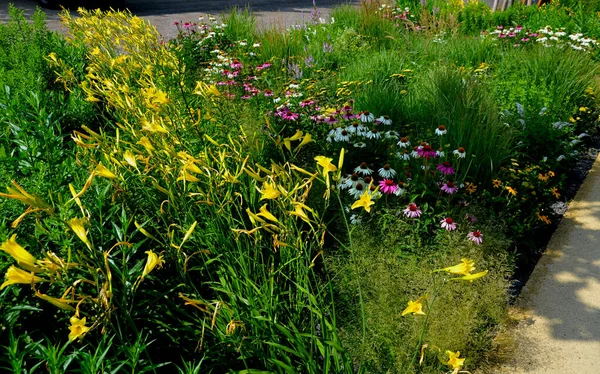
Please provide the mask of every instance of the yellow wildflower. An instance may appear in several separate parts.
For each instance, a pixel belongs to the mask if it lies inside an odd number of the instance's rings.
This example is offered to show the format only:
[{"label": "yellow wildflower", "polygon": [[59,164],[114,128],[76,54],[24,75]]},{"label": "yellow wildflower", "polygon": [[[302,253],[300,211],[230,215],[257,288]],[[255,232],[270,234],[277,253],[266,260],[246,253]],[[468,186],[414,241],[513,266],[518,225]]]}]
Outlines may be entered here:
[{"label": "yellow wildflower", "polygon": [[552,223],[548,216],[546,215],[542,215],[538,210],[537,214],[538,220],[542,221],[543,222],[548,225],[550,225]]},{"label": "yellow wildflower", "polygon": [[274,183],[272,184],[266,181],[265,181],[262,186],[262,190],[259,190],[261,194],[261,196],[260,200],[267,199],[274,199],[278,198],[281,194],[275,187]]},{"label": "yellow wildflower", "polygon": [[410,300],[409,299],[407,308],[405,308],[401,315],[404,316],[404,315],[412,313],[412,314],[425,315],[425,313],[422,309],[423,305],[422,304],[423,296],[421,296],[418,300],[414,301]]},{"label": "yellow wildflower", "polygon": [[559,192],[558,193],[558,188],[555,187],[551,189],[551,191],[554,195],[557,200],[560,196],[561,196]]},{"label": "yellow wildflower", "polygon": [[26,271],[16,267],[17,266],[11,265],[8,269],[5,275],[5,282],[0,286],[0,290],[12,284],[27,284],[38,283],[44,281],[44,279],[36,276],[31,272]]},{"label": "yellow wildflower", "polygon": [[124,154],[124,158],[127,163],[133,167],[137,168],[136,158],[134,154],[130,151],[132,150],[127,150]]},{"label": "yellow wildflower", "polygon": [[488,270],[486,270],[481,272],[472,274],[468,274],[462,277],[454,278],[450,278],[453,280],[463,280],[472,282],[474,280],[482,277],[488,274]]},{"label": "yellow wildflower", "polygon": [[304,211],[304,208],[306,208],[311,211],[313,211],[312,210],[302,203],[295,202],[294,205],[295,206],[295,210],[291,212],[289,212],[290,215],[294,215],[299,217],[303,220],[308,223],[310,223],[310,220],[308,216]]},{"label": "yellow wildflower", "polygon": [[505,188],[508,192],[514,196],[518,195],[517,194],[517,191],[511,187],[510,186],[506,186]]},{"label": "yellow wildflower", "polygon": [[337,170],[336,166],[332,164],[332,158],[328,158],[324,156],[318,156],[313,159],[318,162],[316,163],[323,168],[322,173],[325,177],[329,172],[332,172]]},{"label": "yellow wildflower", "polygon": [[306,133],[302,141],[298,146],[296,149],[297,150],[306,145],[307,144],[308,144],[315,141],[316,140],[312,139],[312,135],[310,133]]},{"label": "yellow wildflower", "polygon": [[539,173],[538,175],[538,179],[544,182],[548,181],[549,177],[548,175]]},{"label": "yellow wildflower", "polygon": [[72,303],[76,302],[75,300],[59,299],[42,293],[38,291],[36,291],[35,295],[40,298],[47,301],[61,309],[71,311],[75,311],[75,308],[69,305],[68,303]]},{"label": "yellow wildflower", "polygon": [[477,186],[470,182],[466,182],[465,185],[465,191],[471,194],[475,193],[477,189]]},{"label": "yellow wildflower", "polygon": [[548,174],[550,177],[554,177],[555,175],[556,174],[552,171],[549,171]]},{"label": "yellow wildflower", "polygon": [[95,170],[96,175],[106,178],[111,179],[115,179],[118,177],[108,169],[100,162],[97,166]]},{"label": "yellow wildflower", "polygon": [[74,218],[70,220],[67,223],[73,232],[78,236],[81,241],[85,243],[88,247],[89,248],[91,248],[91,244],[88,239],[86,233],[86,231],[84,225],[86,223],[86,219],[84,218]]},{"label": "yellow wildflower", "polygon": [[462,258],[461,261],[463,261],[459,264],[441,269],[434,270],[437,271],[444,271],[453,274],[469,275],[475,269],[474,262],[474,261],[466,259],[467,258]]},{"label": "yellow wildflower", "polygon": [[80,319],[73,315],[70,319],[71,326],[69,326],[70,333],[69,334],[69,340],[72,341],[78,338],[80,338],[89,331],[90,328],[85,326],[86,322],[86,317]]},{"label": "yellow wildflower", "polygon": [[164,262],[163,255],[159,256],[152,251],[150,251],[152,250],[144,252],[148,255],[147,260],[141,277],[144,278],[153,270],[156,266],[161,267]]},{"label": "yellow wildflower", "polygon": [[368,192],[364,192],[360,197],[359,200],[355,201],[351,207],[351,209],[355,209],[361,207],[362,207],[368,212],[370,212],[371,208],[371,206],[375,204],[375,203],[371,198],[371,194],[367,191]]},{"label": "yellow wildflower", "polygon": [[451,366],[453,370],[453,374],[457,373],[461,368],[464,364],[465,358],[460,358],[460,351],[454,352],[447,350],[446,353],[448,354],[449,358],[448,362],[445,363],[450,366]]},{"label": "yellow wildflower", "polygon": [[28,193],[15,181],[11,181],[16,190],[10,187],[7,187],[8,194],[0,193],[0,197],[4,197],[8,198],[17,199],[25,204],[35,208],[44,209],[50,209],[50,206],[38,197]]},{"label": "yellow wildflower", "polygon": [[155,149],[149,139],[145,136],[141,138],[136,144],[141,145],[146,149],[148,153],[151,153],[156,150]]},{"label": "yellow wildflower", "polygon": [[279,222],[276,217],[267,210],[267,203],[260,208],[260,212],[257,214],[255,215],[260,216],[261,216],[273,222]]},{"label": "yellow wildflower", "polygon": [[16,233],[10,239],[0,245],[0,250],[6,252],[16,260],[18,265],[24,268],[29,271],[36,272],[42,272],[42,269],[37,266],[36,267],[37,259],[26,250],[20,245],[16,241]]},{"label": "yellow wildflower", "polygon": [[493,182],[493,187],[496,188],[500,188],[502,183],[501,180],[497,179],[495,179],[491,182]]}]

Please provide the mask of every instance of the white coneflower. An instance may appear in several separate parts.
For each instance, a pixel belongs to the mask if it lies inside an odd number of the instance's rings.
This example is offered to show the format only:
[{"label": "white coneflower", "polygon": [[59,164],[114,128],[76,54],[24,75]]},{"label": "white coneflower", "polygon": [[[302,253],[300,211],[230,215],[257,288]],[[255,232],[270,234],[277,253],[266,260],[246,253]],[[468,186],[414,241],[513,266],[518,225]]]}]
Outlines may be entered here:
[{"label": "white coneflower", "polygon": [[437,156],[441,158],[441,157],[445,157],[445,153],[442,148],[439,148],[436,152]]},{"label": "white coneflower", "polygon": [[394,139],[394,140],[399,138],[399,133],[393,130],[390,130],[386,132],[385,131],[384,135],[386,139]]},{"label": "white coneflower", "polygon": [[358,142],[353,144],[353,146],[356,148],[364,148],[366,147],[366,143],[362,142]]},{"label": "white coneflower", "polygon": [[389,116],[385,115],[382,116],[376,119],[376,122],[385,125],[391,125],[392,123],[392,121]]},{"label": "white coneflower", "polygon": [[435,131],[436,135],[441,136],[446,134],[447,132],[447,130],[444,125],[440,125]]},{"label": "white coneflower", "polygon": [[385,164],[383,167],[378,170],[379,176],[383,177],[381,178],[391,179],[396,175],[396,171],[395,170],[391,168],[389,164]]},{"label": "white coneflower", "polygon": [[402,182],[398,182],[398,188],[394,191],[394,195],[398,196],[402,196],[405,192],[405,184]]},{"label": "white coneflower", "polygon": [[406,150],[402,151],[404,152],[397,152],[396,155],[398,158],[405,161],[410,160],[411,157],[409,152]]},{"label": "white coneflower", "polygon": [[356,214],[352,214],[349,219],[351,224],[354,225],[360,225],[362,222],[362,218],[360,215]]},{"label": "white coneflower", "polygon": [[349,142],[350,140],[350,135],[346,129],[342,129],[339,133],[336,134],[334,140],[338,142]]},{"label": "white coneflower", "polygon": [[406,148],[410,146],[410,142],[407,137],[402,137],[398,143],[396,144],[401,148]]},{"label": "white coneflower", "polygon": [[419,156],[419,152],[418,151],[419,147],[415,147],[417,146],[413,147],[413,151],[410,153],[411,157],[416,158],[420,157]]},{"label": "white coneflower", "polygon": [[357,182],[354,186],[350,188],[349,193],[354,199],[359,199],[366,190],[368,188],[364,186],[362,182]]},{"label": "white coneflower", "polygon": [[459,147],[459,148],[453,151],[454,154],[460,158],[465,158],[466,156],[466,152],[464,148],[463,147]]},{"label": "white coneflower", "polygon": [[354,169],[354,172],[361,175],[366,176],[371,175],[373,172],[373,170],[368,167],[366,163],[367,162],[362,162],[361,164]]},{"label": "white coneflower", "polygon": [[289,87],[289,89],[298,89],[300,86],[297,84],[291,84],[287,87]]},{"label": "white coneflower", "polygon": [[381,139],[381,135],[378,131],[377,129],[373,128],[372,130],[365,133],[364,136],[368,138],[369,139]]},{"label": "white coneflower", "polygon": [[373,114],[368,111],[363,111],[360,116],[360,120],[364,123],[370,123],[374,122],[375,119],[374,114]]},{"label": "white coneflower", "polygon": [[348,175],[344,181],[340,183],[340,188],[343,189],[349,189],[356,185],[356,183],[361,182],[363,182],[362,181],[358,175],[358,174],[355,173],[351,175]]}]

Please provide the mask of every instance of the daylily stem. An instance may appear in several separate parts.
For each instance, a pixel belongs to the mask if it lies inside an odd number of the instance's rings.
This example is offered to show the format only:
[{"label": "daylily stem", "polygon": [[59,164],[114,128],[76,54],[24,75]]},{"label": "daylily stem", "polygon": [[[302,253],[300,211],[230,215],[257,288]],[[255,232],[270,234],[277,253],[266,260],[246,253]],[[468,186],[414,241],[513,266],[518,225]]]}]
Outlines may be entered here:
[{"label": "daylily stem", "polygon": [[[358,278],[358,271],[359,271],[355,255],[354,248],[352,240],[352,231],[348,222],[344,208],[339,194],[336,190],[336,195],[340,206],[345,225],[347,229],[348,233],[348,238],[349,244],[352,260],[357,278]],[[361,344],[365,345],[364,344],[366,336],[366,317],[365,313],[364,304],[360,279],[357,283],[362,320],[362,337]]]},{"label": "daylily stem", "polygon": [[445,282],[435,290],[431,303],[428,303],[427,313],[424,320],[419,339],[417,346],[410,363],[405,373],[408,374],[413,366],[421,347],[424,336],[426,331],[429,318],[433,306],[439,293],[445,284]]}]

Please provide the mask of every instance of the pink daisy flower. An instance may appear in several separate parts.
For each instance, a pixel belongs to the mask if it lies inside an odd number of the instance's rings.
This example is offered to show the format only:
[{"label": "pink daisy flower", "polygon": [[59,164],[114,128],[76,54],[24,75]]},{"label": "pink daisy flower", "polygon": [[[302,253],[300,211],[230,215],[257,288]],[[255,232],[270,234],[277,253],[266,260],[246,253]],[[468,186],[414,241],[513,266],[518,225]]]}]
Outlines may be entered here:
[{"label": "pink daisy flower", "polygon": [[429,145],[425,144],[418,148],[417,149],[417,153],[420,157],[428,159],[431,158],[436,158],[437,154],[435,150]]},{"label": "pink daisy flower", "polygon": [[457,192],[459,188],[456,186],[454,182],[451,181],[447,181],[441,188],[441,190],[449,194],[453,194]]},{"label": "pink daisy flower", "polygon": [[451,175],[455,174],[455,170],[452,167],[450,163],[451,162],[443,162],[437,166],[437,170],[444,175]]},{"label": "pink daisy flower", "polygon": [[408,205],[404,211],[404,215],[410,218],[418,218],[421,216],[422,212],[416,204],[412,203]]},{"label": "pink daisy flower", "polygon": [[476,244],[479,245],[481,244],[483,240],[483,236],[480,231],[476,230],[472,232],[470,232],[468,233],[467,238],[472,241]]},{"label": "pink daisy flower", "polygon": [[448,231],[452,231],[456,229],[457,227],[456,221],[455,223],[452,218],[448,217],[440,221],[441,227],[447,230]]},{"label": "pink daisy flower", "polygon": [[383,179],[378,182],[380,189],[381,192],[387,194],[394,194],[396,193],[398,189],[398,185],[391,179]]}]

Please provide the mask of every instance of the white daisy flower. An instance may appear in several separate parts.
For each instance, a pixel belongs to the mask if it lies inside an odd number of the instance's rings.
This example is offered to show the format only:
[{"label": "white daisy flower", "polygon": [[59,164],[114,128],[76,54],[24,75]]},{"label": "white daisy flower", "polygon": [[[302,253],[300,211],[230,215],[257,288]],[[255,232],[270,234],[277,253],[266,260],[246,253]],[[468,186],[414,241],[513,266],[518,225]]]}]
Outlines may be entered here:
[{"label": "white daisy flower", "polygon": [[374,114],[373,114],[368,111],[363,111],[360,116],[360,120],[364,123],[370,123],[374,122],[375,119]]},{"label": "white daisy flower", "polygon": [[411,143],[410,142],[407,137],[402,137],[398,143],[396,144],[401,148],[405,148],[409,147]]},{"label": "white daisy flower", "polygon": [[365,161],[361,163],[361,164],[354,169],[354,172],[361,175],[366,176],[371,175],[373,172],[373,170],[369,168]]},{"label": "white daisy flower", "polygon": [[358,142],[353,144],[353,146],[356,148],[364,148],[366,147],[366,143],[362,142]]},{"label": "white daisy flower", "polygon": [[369,139],[381,139],[381,135],[375,128],[365,133],[364,136],[368,138]]},{"label": "white daisy flower", "polygon": [[391,125],[392,123],[392,121],[389,116],[385,115],[382,116],[376,119],[377,122],[382,124],[385,125]]},{"label": "white daisy flower", "polygon": [[396,171],[395,170],[391,168],[389,164],[385,164],[383,167],[378,170],[379,176],[383,177],[381,178],[391,179],[396,175]]}]

